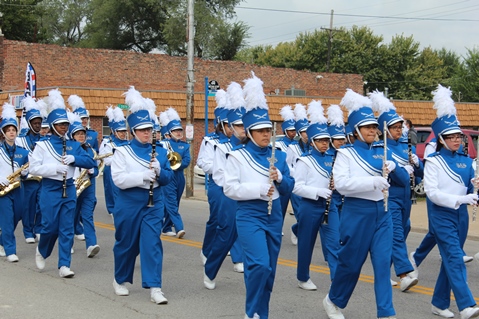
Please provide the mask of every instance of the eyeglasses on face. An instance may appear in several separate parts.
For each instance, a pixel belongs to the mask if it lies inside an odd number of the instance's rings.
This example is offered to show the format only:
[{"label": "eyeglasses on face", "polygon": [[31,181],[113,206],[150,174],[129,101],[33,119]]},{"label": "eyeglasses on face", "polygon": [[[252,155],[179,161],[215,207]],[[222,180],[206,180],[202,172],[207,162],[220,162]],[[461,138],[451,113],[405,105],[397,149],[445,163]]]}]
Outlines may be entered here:
[{"label": "eyeglasses on face", "polygon": [[444,137],[445,140],[449,140],[453,141],[462,140],[464,137],[464,135],[460,134],[453,134],[445,136]]}]

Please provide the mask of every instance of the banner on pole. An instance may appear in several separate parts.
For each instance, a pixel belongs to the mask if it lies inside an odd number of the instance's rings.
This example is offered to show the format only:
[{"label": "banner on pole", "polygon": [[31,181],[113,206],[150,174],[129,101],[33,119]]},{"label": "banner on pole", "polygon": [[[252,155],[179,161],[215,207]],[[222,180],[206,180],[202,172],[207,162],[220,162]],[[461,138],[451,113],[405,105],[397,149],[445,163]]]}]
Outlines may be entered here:
[{"label": "banner on pole", "polygon": [[30,96],[35,99],[36,97],[36,76],[35,71],[31,63],[29,61],[27,64],[25,80],[25,84],[24,97]]}]

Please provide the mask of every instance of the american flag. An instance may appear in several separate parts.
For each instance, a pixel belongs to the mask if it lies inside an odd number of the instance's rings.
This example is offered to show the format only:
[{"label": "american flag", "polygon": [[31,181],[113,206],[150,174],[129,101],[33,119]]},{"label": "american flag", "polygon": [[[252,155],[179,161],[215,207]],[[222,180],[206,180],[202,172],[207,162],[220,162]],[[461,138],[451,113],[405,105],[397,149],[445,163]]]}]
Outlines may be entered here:
[{"label": "american flag", "polygon": [[33,67],[29,61],[27,64],[25,83],[24,97],[30,96],[35,99],[36,97],[36,78],[35,71]]}]

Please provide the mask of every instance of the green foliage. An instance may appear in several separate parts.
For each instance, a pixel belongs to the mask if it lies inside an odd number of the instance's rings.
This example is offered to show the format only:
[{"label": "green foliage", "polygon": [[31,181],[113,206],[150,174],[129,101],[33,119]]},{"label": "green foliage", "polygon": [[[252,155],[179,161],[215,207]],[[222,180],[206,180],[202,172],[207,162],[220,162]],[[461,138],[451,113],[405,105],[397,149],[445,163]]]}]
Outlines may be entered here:
[{"label": "green foliage", "polygon": [[[471,101],[479,101],[479,49],[475,48],[473,49],[468,49],[468,52],[456,75],[454,88],[456,93],[456,98],[462,102]],[[460,97],[458,96],[460,91]]]},{"label": "green foliage", "polygon": [[41,18],[44,12],[43,11],[42,0],[2,0],[0,4],[0,11],[3,15],[2,31],[6,39],[31,42],[44,42],[46,39],[45,30],[41,28]]}]

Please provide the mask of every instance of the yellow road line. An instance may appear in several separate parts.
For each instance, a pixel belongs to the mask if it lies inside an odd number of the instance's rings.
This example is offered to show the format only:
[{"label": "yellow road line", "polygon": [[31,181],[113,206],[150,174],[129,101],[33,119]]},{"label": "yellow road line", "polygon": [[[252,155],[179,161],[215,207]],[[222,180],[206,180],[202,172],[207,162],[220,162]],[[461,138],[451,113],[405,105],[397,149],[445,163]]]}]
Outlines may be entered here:
[{"label": "yellow road line", "polygon": [[[163,236],[160,238],[164,241],[201,249],[203,243],[190,240],[180,239],[173,237],[167,236]],[[432,296],[433,294],[434,288],[416,285],[409,290],[410,291],[418,293],[425,295]],[[311,264],[310,271],[329,275],[330,273],[328,266],[323,266]],[[297,262],[292,260],[280,258],[278,260],[278,265],[280,265],[295,268],[297,267]],[[114,225],[105,223],[95,222],[95,226],[101,228],[115,231]],[[369,283],[374,283],[374,277],[372,276],[360,274],[359,281]],[[479,297],[474,297],[475,301],[479,303]],[[400,289],[398,282],[398,286],[392,288]],[[451,295],[452,300],[455,300],[453,295]]]}]

